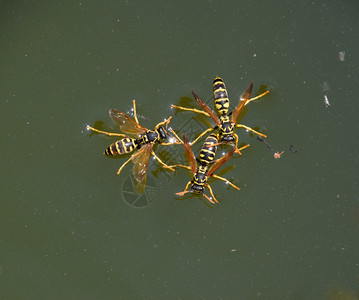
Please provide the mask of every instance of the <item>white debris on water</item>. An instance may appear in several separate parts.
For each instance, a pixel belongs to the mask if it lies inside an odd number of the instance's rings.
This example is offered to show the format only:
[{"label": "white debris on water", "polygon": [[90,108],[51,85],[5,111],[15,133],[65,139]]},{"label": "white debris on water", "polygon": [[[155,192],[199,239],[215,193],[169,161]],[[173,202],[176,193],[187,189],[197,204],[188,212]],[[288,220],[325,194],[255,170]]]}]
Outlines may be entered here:
[{"label": "white debris on water", "polygon": [[345,51],[341,51],[339,52],[338,53],[338,57],[340,61],[344,61],[345,59]]},{"label": "white debris on water", "polygon": [[325,94],[324,97],[324,102],[326,107],[329,107],[330,105],[328,98]]}]

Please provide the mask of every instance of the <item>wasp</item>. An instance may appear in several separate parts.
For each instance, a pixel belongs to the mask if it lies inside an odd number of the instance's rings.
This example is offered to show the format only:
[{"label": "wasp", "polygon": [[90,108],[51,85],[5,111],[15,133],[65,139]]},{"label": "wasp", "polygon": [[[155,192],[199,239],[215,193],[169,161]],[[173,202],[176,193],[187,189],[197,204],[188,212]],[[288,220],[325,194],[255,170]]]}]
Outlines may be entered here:
[{"label": "wasp", "polygon": [[225,143],[234,144],[236,151],[240,154],[238,147],[237,149],[238,141],[238,135],[234,132],[235,128],[243,128],[266,138],[266,135],[256,131],[253,129],[245,125],[236,123],[238,117],[245,105],[269,93],[269,90],[255,97],[250,99],[250,95],[253,88],[253,82],[252,80],[246,90],[242,93],[238,104],[234,111],[229,112],[229,104],[230,104],[226,87],[222,79],[218,76],[214,78],[213,87],[213,91],[215,108],[218,114],[218,115],[192,90],[191,92],[194,97],[203,110],[172,105],[175,108],[186,111],[192,111],[212,118],[216,125],[213,127],[209,128],[203,132],[191,143],[192,145],[198,141],[202,137],[209,132],[218,129],[219,132],[217,136],[220,143],[218,144]]},{"label": "wasp", "polygon": [[[238,190],[240,189],[225,178],[219,176],[214,174],[215,171],[231,158],[236,149],[234,147],[227,154],[216,160],[215,161],[215,156],[217,149],[218,140],[216,134],[210,134],[206,139],[200,151],[199,157],[195,158],[187,137],[184,133],[182,142],[177,136],[177,140],[184,144],[186,154],[189,160],[190,166],[182,165],[181,164],[170,166],[171,168],[180,167],[185,168],[193,172],[193,179],[187,183],[185,190],[175,194],[181,197],[186,193],[191,192],[197,195],[203,195],[210,203],[214,204],[219,202],[214,195],[211,187],[207,182],[210,176],[225,182]],[[204,192],[206,187],[207,187],[212,198],[208,197]],[[240,149],[241,150],[249,146],[248,144]],[[188,190],[191,184],[191,191]]]},{"label": "wasp", "polygon": [[133,119],[124,113],[115,109],[110,109],[109,115],[115,124],[119,126],[120,130],[126,134],[106,132],[87,126],[87,129],[109,136],[118,136],[123,138],[111,144],[104,152],[104,155],[111,157],[114,156],[132,153],[136,148],[138,151],[132,155],[118,170],[116,175],[119,175],[123,168],[132,160],[134,164],[133,169],[133,174],[138,184],[135,186],[138,193],[142,193],[146,184],[146,173],[150,156],[152,154],[159,163],[165,168],[174,171],[174,169],[165,164],[155,153],[152,148],[157,143],[165,146],[174,144],[174,142],[166,143],[162,142],[167,138],[167,130],[163,127],[167,127],[171,119],[171,117],[164,121],[157,124],[154,130],[150,130],[144,127],[139,124],[136,112],[136,104],[134,99],[133,104],[134,119]]}]

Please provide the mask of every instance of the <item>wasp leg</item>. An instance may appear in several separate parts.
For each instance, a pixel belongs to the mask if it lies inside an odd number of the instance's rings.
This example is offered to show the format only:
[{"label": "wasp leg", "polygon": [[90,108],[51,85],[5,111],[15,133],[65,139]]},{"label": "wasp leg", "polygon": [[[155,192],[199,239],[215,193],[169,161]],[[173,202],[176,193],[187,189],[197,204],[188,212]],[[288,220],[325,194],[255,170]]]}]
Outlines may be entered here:
[{"label": "wasp leg", "polygon": [[175,165],[171,165],[167,167],[172,168],[181,167],[187,169],[191,171],[192,170],[191,167],[179,164]]},{"label": "wasp leg", "polygon": [[132,155],[119,169],[117,172],[117,174],[118,176],[124,167],[126,165],[136,156],[140,153],[142,152],[137,152],[137,153]]},{"label": "wasp leg", "polygon": [[238,128],[245,128],[247,130],[254,132],[256,134],[261,136],[265,138],[267,137],[266,135],[256,131],[253,129],[249,127],[242,124],[236,124],[234,125]]},{"label": "wasp leg", "polygon": [[205,184],[209,191],[214,201],[216,201],[214,202],[207,196],[204,194],[203,194],[207,199],[208,200],[212,203],[215,204],[215,202],[217,203],[218,203],[218,201],[215,197],[213,193],[212,189],[209,184]]},{"label": "wasp leg", "polygon": [[193,108],[187,108],[179,106],[173,105],[172,104],[172,108],[175,108],[186,111],[191,111],[197,113],[202,114],[208,117],[210,117],[210,116],[207,112]]},{"label": "wasp leg", "polygon": [[155,127],[156,131],[160,126],[164,126],[166,123],[167,127],[172,117],[171,115],[168,119],[162,122],[158,123]]},{"label": "wasp leg", "polygon": [[240,148],[239,150],[237,144],[238,146],[238,139],[239,139],[237,134],[235,133],[233,133],[233,135],[235,138],[235,144],[236,152],[240,155],[242,155],[240,151]]},{"label": "wasp leg", "polygon": [[181,143],[179,142],[175,142],[163,143],[163,142],[159,145],[165,146],[176,145]]},{"label": "wasp leg", "polygon": [[[207,200],[213,204],[215,204],[215,202],[209,197],[205,194],[203,194],[203,195]],[[216,202],[218,203],[217,199]]]},{"label": "wasp leg", "polygon": [[175,170],[171,167],[162,162],[162,160],[158,157],[156,155],[152,149],[151,151],[152,155],[156,158],[159,163],[162,164],[163,167],[172,171],[173,171]]},{"label": "wasp leg", "polygon": [[183,141],[181,139],[171,127],[170,129],[169,129],[176,138],[178,140],[183,144]]},{"label": "wasp leg", "polygon": [[112,133],[104,131],[98,130],[88,125],[87,124],[87,129],[89,129],[95,132],[103,134],[110,136],[115,136],[126,137],[126,135],[117,133]]},{"label": "wasp leg", "polygon": [[208,129],[201,133],[194,141],[189,144],[192,145],[195,143],[203,136],[207,133],[215,129],[213,128],[208,128]]},{"label": "wasp leg", "polygon": [[247,100],[246,104],[244,105],[246,105],[252,101],[256,100],[260,98],[269,93],[268,89],[267,91],[257,96]]},{"label": "wasp leg", "polygon": [[250,144],[248,144],[240,148],[237,147],[238,141],[238,135],[234,133],[233,135],[235,136],[235,142],[236,152],[241,155],[243,154],[240,152],[240,151],[250,146]]},{"label": "wasp leg", "polygon": [[250,144],[248,144],[244,146],[238,149],[238,150],[242,150],[250,146]]},{"label": "wasp leg", "polygon": [[184,144],[183,142],[175,132],[172,128],[169,128],[169,131],[171,131],[177,141],[178,142],[170,143],[161,143],[161,145],[168,146],[166,145],[180,144]]},{"label": "wasp leg", "polygon": [[136,123],[139,124],[136,111],[136,106],[134,98],[133,100],[133,108],[134,118]]},{"label": "wasp leg", "polygon": [[179,142],[171,142],[165,143],[161,142],[160,145],[165,146],[176,145],[181,143]]},{"label": "wasp leg", "polygon": [[182,192],[181,192],[175,194],[181,197],[186,193],[189,191],[187,191],[189,187],[189,186],[192,182],[193,181],[189,181],[186,186],[185,190]]},{"label": "wasp leg", "polygon": [[212,174],[211,176],[215,178],[223,181],[235,188],[235,189],[240,190],[240,188],[235,185],[225,178],[223,177],[217,176],[219,175]]}]

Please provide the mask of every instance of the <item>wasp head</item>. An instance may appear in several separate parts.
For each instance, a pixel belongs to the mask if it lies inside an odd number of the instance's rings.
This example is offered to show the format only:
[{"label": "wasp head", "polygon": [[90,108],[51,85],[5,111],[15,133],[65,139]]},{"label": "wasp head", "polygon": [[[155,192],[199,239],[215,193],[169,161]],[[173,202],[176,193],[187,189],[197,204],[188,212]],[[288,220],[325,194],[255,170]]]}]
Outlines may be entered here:
[{"label": "wasp head", "polygon": [[157,130],[157,131],[159,135],[161,140],[162,140],[166,139],[167,135],[166,136],[166,131],[163,127],[159,127]]},{"label": "wasp head", "polygon": [[230,143],[235,141],[235,140],[234,136],[231,134],[227,135],[225,135],[221,136],[220,142],[221,140],[221,142]]},{"label": "wasp head", "polygon": [[191,189],[194,194],[203,194],[204,192],[204,187],[203,185],[199,185],[195,183],[194,183],[191,188]]}]

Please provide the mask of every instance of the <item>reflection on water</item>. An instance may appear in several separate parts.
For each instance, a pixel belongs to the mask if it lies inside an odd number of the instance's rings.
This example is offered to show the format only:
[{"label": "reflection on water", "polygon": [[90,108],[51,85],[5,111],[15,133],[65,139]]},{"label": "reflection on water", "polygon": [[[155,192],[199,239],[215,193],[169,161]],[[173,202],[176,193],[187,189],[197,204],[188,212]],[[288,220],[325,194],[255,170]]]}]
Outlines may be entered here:
[{"label": "reflection on water", "polygon": [[135,187],[134,187],[137,182],[132,175],[128,176],[123,182],[121,192],[124,202],[132,208],[145,208],[151,205],[152,202],[156,200],[156,196],[158,188],[156,179],[151,174],[147,174],[147,183],[143,193],[139,194],[136,191]]}]

